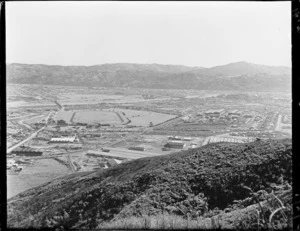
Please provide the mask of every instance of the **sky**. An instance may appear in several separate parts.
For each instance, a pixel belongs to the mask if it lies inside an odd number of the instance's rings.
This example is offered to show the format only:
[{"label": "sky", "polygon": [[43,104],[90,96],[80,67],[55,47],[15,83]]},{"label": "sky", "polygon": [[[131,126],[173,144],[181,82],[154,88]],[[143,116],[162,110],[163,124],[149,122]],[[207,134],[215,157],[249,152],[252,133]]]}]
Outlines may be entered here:
[{"label": "sky", "polygon": [[209,67],[242,61],[253,63],[277,66],[291,66],[291,2],[178,2],[131,2],[105,1],[81,2],[6,2],[6,63],[44,64],[53,65],[83,65],[87,66],[108,63],[153,63]]}]

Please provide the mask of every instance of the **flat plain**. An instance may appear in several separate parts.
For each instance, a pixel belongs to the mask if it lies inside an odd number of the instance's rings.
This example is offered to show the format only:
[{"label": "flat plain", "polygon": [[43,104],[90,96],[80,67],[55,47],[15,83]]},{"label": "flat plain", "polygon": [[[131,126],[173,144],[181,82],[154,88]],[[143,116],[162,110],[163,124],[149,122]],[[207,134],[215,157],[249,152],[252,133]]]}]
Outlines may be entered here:
[{"label": "flat plain", "polygon": [[121,121],[117,115],[117,114],[113,112],[101,111],[82,111],[80,112],[75,112],[75,114],[72,120],[72,122],[77,123],[85,123],[89,124],[100,123],[104,123],[117,124],[121,123]]}]

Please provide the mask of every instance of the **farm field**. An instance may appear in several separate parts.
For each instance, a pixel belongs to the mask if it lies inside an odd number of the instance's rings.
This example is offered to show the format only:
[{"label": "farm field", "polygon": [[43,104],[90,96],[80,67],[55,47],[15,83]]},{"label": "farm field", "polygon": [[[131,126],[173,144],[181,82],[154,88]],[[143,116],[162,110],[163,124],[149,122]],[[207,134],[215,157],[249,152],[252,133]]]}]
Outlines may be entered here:
[{"label": "farm field", "polygon": [[89,123],[87,124],[100,123],[119,124],[122,122],[116,113],[112,112],[104,111],[82,111],[78,112],[75,112],[75,114],[72,120],[72,122],[77,123]]},{"label": "farm field", "polygon": [[29,119],[24,120],[24,123],[28,124],[32,124],[40,122],[42,120],[47,118],[47,115],[38,115],[40,116],[36,116]]},{"label": "farm field", "polygon": [[33,165],[25,166],[23,170],[21,171],[19,175],[11,175],[7,174],[7,198],[9,198],[28,189],[32,188],[47,182],[55,178],[63,176],[72,172],[65,166],[52,159],[39,159],[34,162]]},{"label": "farm field", "polygon": [[59,101],[64,105],[75,104],[95,104],[105,102],[120,103],[125,102],[123,103],[134,102],[138,102],[144,99],[141,96],[137,95],[116,95],[96,94],[61,94],[61,96],[65,98],[64,99]]},{"label": "farm field", "polygon": [[[139,126],[149,126],[149,125],[151,121],[153,125],[156,125],[166,121],[172,119],[176,117],[176,115],[172,115],[160,113],[149,111],[129,110],[130,109],[114,109],[112,110],[120,112],[120,114],[124,113],[123,115],[132,121],[128,124],[130,125]],[[113,109],[109,109],[110,111]]]},{"label": "farm field", "polygon": [[74,111],[69,111],[61,110],[57,112],[54,117],[54,120],[58,121],[59,120],[63,120],[67,123],[70,123],[73,115],[74,113]]}]

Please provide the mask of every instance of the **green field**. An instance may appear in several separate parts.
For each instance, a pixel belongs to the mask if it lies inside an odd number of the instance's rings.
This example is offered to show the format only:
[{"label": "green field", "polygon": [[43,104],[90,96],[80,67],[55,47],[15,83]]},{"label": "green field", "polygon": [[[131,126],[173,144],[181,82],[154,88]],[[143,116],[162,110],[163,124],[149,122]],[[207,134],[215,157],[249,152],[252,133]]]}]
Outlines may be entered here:
[{"label": "green field", "polygon": [[73,118],[72,122],[77,123],[84,123],[91,124],[100,123],[119,124],[122,122],[116,113],[112,112],[104,111],[82,111],[80,112],[76,112]]},{"label": "green field", "polygon": [[59,120],[63,120],[67,123],[70,123],[73,115],[74,113],[74,111],[69,111],[61,110],[59,111],[58,111],[54,117],[54,120],[58,121]]},{"label": "green field", "polygon": [[171,119],[176,118],[176,115],[172,115],[160,113],[149,111],[134,110],[126,109],[121,109],[113,108],[107,110],[112,110],[120,112],[119,114],[125,116],[123,117],[127,117],[131,122],[130,121],[129,125],[140,126],[149,126],[149,125],[151,121],[153,125],[156,125],[164,122]]},{"label": "green field", "polygon": [[52,159],[42,159],[35,161],[33,165],[26,166],[19,175],[7,175],[7,199],[17,194],[26,190],[40,185],[56,178],[66,175],[70,173],[70,171],[67,167]]}]

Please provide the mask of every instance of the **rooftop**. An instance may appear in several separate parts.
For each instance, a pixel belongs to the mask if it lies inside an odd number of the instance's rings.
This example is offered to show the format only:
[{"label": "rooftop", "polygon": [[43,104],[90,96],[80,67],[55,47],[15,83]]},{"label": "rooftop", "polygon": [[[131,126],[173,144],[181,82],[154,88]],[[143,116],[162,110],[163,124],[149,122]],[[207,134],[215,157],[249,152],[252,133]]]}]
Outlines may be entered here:
[{"label": "rooftop", "polygon": [[14,150],[12,151],[15,152],[41,152],[41,150],[39,149],[35,149],[28,147],[19,147]]}]

